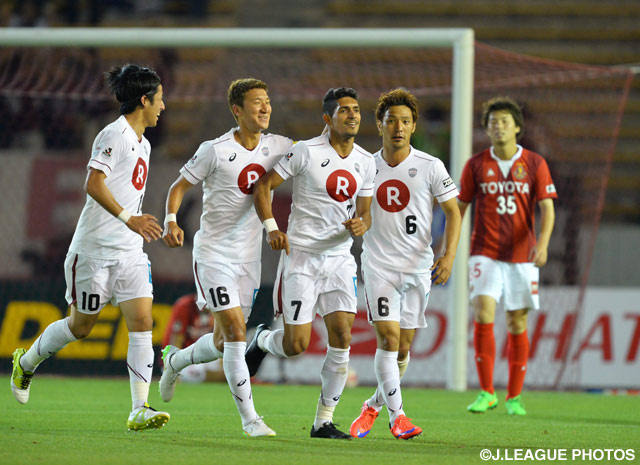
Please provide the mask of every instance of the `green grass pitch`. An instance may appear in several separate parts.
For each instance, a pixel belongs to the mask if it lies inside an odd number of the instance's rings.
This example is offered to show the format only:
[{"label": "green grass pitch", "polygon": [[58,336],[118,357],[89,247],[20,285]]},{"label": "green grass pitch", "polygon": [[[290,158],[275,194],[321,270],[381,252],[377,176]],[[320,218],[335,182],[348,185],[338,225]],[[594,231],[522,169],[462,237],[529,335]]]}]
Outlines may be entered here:
[{"label": "green grass pitch", "polygon": [[[166,405],[159,399],[157,379],[152,383],[150,402],[156,409],[169,411],[172,420],[162,429],[134,433],[126,430],[126,420],[130,408],[128,379],[95,379],[34,376],[29,404],[20,405],[12,398],[7,374],[0,418],[0,464],[191,464],[299,464],[303,465],[378,464],[484,464],[479,456],[481,449],[569,449],[569,463],[597,463],[583,460],[572,461],[570,449],[633,449],[635,458],[619,463],[640,463],[640,397],[612,396],[577,393],[527,392],[522,396],[529,413],[526,417],[509,417],[504,408],[504,391],[499,391],[501,402],[497,409],[479,416],[466,413],[466,405],[472,401],[477,392],[458,393],[428,389],[402,389],[406,412],[424,431],[422,435],[409,441],[396,440],[388,431],[386,411],[382,412],[370,434],[366,438],[349,441],[311,439],[309,435],[319,391],[319,386],[285,386],[255,385],[253,391],[257,410],[277,433],[276,438],[248,438],[243,436],[239,417],[226,384],[211,383],[196,385],[178,384],[174,401]],[[346,388],[333,420],[346,430],[359,411],[362,401],[372,393],[372,387]]]}]

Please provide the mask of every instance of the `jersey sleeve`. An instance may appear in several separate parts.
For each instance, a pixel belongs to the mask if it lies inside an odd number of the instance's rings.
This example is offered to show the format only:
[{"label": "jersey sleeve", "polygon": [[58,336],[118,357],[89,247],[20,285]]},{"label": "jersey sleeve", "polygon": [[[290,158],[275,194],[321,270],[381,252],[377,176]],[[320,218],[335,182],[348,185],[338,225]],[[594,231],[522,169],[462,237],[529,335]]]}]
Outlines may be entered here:
[{"label": "jersey sleeve", "polygon": [[376,173],[376,169],[375,162],[374,158],[370,158],[363,182],[363,185],[358,194],[359,197],[372,197],[374,193],[374,180]]},{"label": "jersey sleeve", "polygon": [[180,170],[180,174],[188,181],[192,184],[197,184],[204,180],[208,176],[215,172],[217,165],[216,151],[210,142],[203,142],[194,155]]},{"label": "jersey sleeve", "polygon": [[460,193],[458,197],[460,201],[467,203],[471,203],[476,192],[477,186],[474,178],[471,164],[471,160],[466,162],[463,170],[460,183]]},{"label": "jersey sleeve", "polygon": [[431,183],[430,187],[433,197],[440,203],[444,202],[459,195],[458,189],[449,174],[441,160],[436,160],[430,179]]},{"label": "jersey sleeve", "polygon": [[553,199],[558,197],[555,186],[553,183],[548,166],[545,160],[541,158],[541,161],[538,166],[535,179],[535,189],[538,200],[542,200],[547,198],[551,198]]},{"label": "jersey sleeve", "polygon": [[274,166],[274,170],[284,179],[302,174],[308,171],[309,165],[309,150],[305,143],[296,143],[290,150],[288,154],[281,158],[279,162]]},{"label": "jersey sleeve", "polygon": [[113,130],[104,130],[98,134],[93,144],[91,158],[88,163],[87,167],[95,169],[104,172],[107,177],[109,176],[117,164],[120,158],[125,151],[125,141],[121,134]]}]

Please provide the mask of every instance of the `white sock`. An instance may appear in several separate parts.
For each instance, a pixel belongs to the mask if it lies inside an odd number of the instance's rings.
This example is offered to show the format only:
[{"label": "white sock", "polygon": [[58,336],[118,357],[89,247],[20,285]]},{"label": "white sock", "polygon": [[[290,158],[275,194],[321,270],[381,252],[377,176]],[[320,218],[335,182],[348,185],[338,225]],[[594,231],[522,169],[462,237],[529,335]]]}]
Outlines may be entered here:
[{"label": "white sock", "polygon": [[221,352],[215,347],[212,333],[208,333],[201,336],[198,340],[188,347],[180,350],[173,354],[168,361],[173,369],[179,372],[186,367],[190,365],[209,362],[223,357],[223,353]]},{"label": "white sock", "polygon": [[258,339],[258,345],[261,349],[266,351],[276,356],[283,358],[288,358],[284,351],[283,346],[284,329],[278,329],[276,330],[272,330],[270,331],[266,330],[261,333]]},{"label": "white sock", "polygon": [[382,392],[389,414],[390,422],[392,425],[398,415],[403,414],[402,406],[402,398],[400,386],[399,368],[397,360],[398,352],[386,351],[381,349],[377,349],[375,354],[374,363],[375,371],[378,384],[377,391]]},{"label": "white sock", "polygon": [[71,331],[68,324],[69,317],[51,323],[36,340],[19,361],[24,371],[33,372],[41,362],[59,351],[71,342],[77,340]]},{"label": "white sock", "polygon": [[147,402],[150,383],[153,369],[154,353],[152,345],[152,331],[145,331],[143,332],[129,332],[129,340],[127,356],[127,365],[130,377],[130,381],[132,401],[132,410],[142,406]]},{"label": "white sock", "polygon": [[[368,406],[373,408],[379,412],[385,404],[384,396],[380,392],[377,387],[374,395],[366,401]],[[410,359],[410,353],[407,353],[407,357],[403,360],[397,362],[399,370],[399,376],[401,380],[407,369]]]},{"label": "white sock", "polygon": [[245,359],[246,342],[224,342],[224,348],[223,367],[226,378],[235,402],[242,420],[243,427],[255,420],[258,416],[255,410],[252,396],[249,372]]},{"label": "white sock", "polygon": [[321,372],[322,391],[319,398],[314,426],[316,429],[321,428],[323,424],[332,421],[334,408],[338,403],[343,391],[348,377],[349,349],[341,349],[328,346],[327,352]]},{"label": "white sock", "polygon": [[410,359],[410,353],[407,353],[407,357],[403,360],[402,361],[398,360],[399,375],[400,379],[402,379],[408,367],[408,366]]}]

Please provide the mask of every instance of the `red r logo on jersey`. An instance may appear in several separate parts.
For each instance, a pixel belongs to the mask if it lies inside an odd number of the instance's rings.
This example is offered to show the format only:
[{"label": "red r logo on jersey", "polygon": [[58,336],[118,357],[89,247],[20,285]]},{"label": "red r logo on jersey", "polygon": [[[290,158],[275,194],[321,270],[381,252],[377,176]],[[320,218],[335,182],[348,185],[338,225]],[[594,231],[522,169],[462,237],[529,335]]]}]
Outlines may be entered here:
[{"label": "red r logo on jersey", "polygon": [[240,173],[238,177],[237,183],[239,188],[244,194],[249,195],[251,194],[255,183],[265,174],[266,174],[266,170],[261,165],[253,163],[245,167]]},{"label": "red r logo on jersey", "polygon": [[326,182],[326,190],[330,197],[339,202],[344,202],[353,197],[357,187],[357,182],[351,173],[345,170],[336,170],[329,175]]},{"label": "red r logo on jersey", "polygon": [[408,206],[410,198],[410,192],[407,186],[400,180],[393,179],[383,182],[378,188],[376,194],[376,199],[381,208],[388,212],[394,213],[401,211]]},{"label": "red r logo on jersey", "polygon": [[147,166],[145,162],[142,158],[138,158],[138,160],[134,168],[132,175],[132,183],[134,187],[138,190],[142,190],[144,187],[146,182],[148,171]]}]

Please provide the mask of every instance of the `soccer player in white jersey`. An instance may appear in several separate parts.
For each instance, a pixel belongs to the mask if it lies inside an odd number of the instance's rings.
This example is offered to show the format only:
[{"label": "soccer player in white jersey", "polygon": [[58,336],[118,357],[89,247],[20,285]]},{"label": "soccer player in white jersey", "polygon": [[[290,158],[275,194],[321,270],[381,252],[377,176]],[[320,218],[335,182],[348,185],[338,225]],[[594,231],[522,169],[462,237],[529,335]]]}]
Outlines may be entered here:
[{"label": "soccer player in white jersey", "polygon": [[[266,352],[282,357],[292,357],[305,351],[309,344],[312,322],[317,312],[323,317],[328,331],[328,349],[321,373],[322,389],[318,402],[316,416],[310,435],[318,438],[351,439],[350,435],[340,432],[333,423],[333,413],[343,391],[348,375],[349,347],[356,308],[356,263],[350,252],[353,236],[362,236],[371,225],[370,207],[375,169],[372,155],[353,142],[362,119],[356,90],[342,87],[328,90],[323,100],[323,117],[329,132],[318,137],[297,143],[288,155],[257,183],[254,194],[256,210],[266,229],[270,246],[275,250],[282,250],[274,292],[274,308],[284,314],[284,330],[271,331],[264,325],[259,326],[247,352],[247,362],[251,372],[255,373]],[[278,230],[272,211],[270,192],[289,177],[293,177],[293,198],[287,233]]]},{"label": "soccer player in white jersey", "polygon": [[[432,283],[443,284],[448,281],[454,260],[460,232],[460,215],[456,200],[458,192],[443,163],[438,159],[411,146],[410,139],[415,130],[418,111],[416,98],[405,89],[396,89],[381,95],[376,108],[376,121],[384,146],[374,155],[377,171],[375,182],[376,186],[372,211],[372,227],[364,237],[362,260],[362,269],[369,321],[376,327],[377,343],[374,365],[378,385],[375,394],[363,403],[361,414],[351,425],[350,432],[353,437],[366,437],[383,406],[388,406],[390,432],[398,439],[408,439],[421,433],[423,429],[412,424],[404,413],[400,382],[409,362],[409,351],[416,329],[426,327],[425,313]],[[446,247],[444,254],[435,260],[431,245],[432,211],[436,200],[446,215],[445,235]]]},{"label": "soccer player in white jersey", "polygon": [[72,342],[89,335],[102,309],[109,301],[120,307],[129,331],[127,362],[131,385],[132,407],[127,423],[129,430],[139,430],[162,427],[170,418],[168,413],[154,411],[147,402],[154,358],[152,343],[152,288],[150,264],[143,250],[143,239],[148,242],[161,238],[162,228],[151,214],[142,214],[141,209],[146,187],[150,153],[150,144],[143,134],[146,128],[156,126],[160,113],[164,110],[163,91],[159,76],[152,69],[129,63],[122,68],[116,67],[105,74],[107,86],[120,103],[120,117],[101,131],[94,140],[85,188],[88,194],[65,261],[66,298],[70,308],[70,316],[50,324],[28,350],[18,349],[14,352],[11,388],[18,402],[25,404],[29,398],[30,383],[34,372],[40,363]]},{"label": "soccer player in white jersey", "polygon": [[238,126],[215,140],[205,141],[180,171],[180,175],[170,188],[166,208],[164,240],[169,247],[182,247],[184,234],[175,219],[185,192],[196,184],[203,182],[203,210],[199,231],[195,234],[193,250],[193,268],[197,291],[197,303],[200,309],[208,308],[213,313],[215,321],[213,337],[210,333],[201,337],[189,347],[181,350],[173,346],[166,346],[163,351],[164,370],[160,383],[161,397],[168,402],[173,398],[178,373],[188,365],[208,362],[222,357],[224,372],[242,420],[243,432],[249,436],[275,436],[275,432],[266,425],[254,408],[249,372],[245,360],[246,338],[246,324],[259,287],[261,264],[262,227],[253,207],[252,192],[256,181],[275,165],[278,160],[289,151],[293,143],[291,139],[281,136],[262,133],[270,125],[271,107],[266,83],[250,78],[233,81],[228,90],[228,103]]}]

